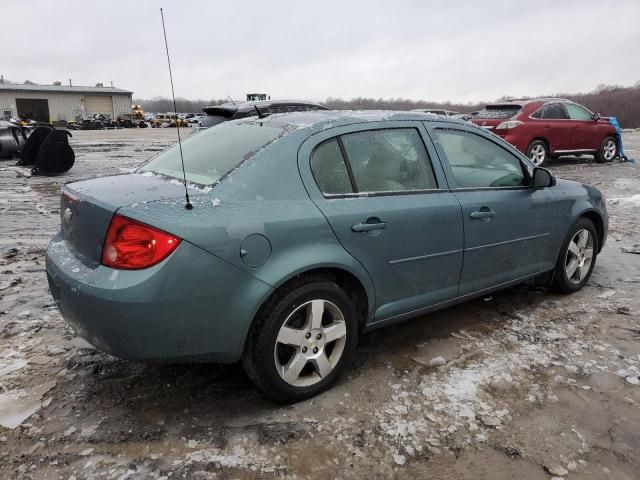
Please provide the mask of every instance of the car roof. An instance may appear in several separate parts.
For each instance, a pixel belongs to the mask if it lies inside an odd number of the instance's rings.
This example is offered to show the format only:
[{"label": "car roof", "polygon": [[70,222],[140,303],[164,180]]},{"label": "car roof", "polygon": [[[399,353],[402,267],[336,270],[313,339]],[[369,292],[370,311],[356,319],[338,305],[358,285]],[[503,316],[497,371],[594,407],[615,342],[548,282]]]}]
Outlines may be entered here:
[{"label": "car roof", "polygon": [[365,110],[361,111],[343,110],[323,110],[308,112],[295,112],[279,114],[272,114],[262,118],[256,117],[250,117],[234,121],[239,123],[270,124],[285,125],[296,130],[305,128],[322,129],[358,123],[389,121],[429,121],[455,123],[462,125],[476,127],[469,123],[449,116],[418,112],[400,111],[385,111]]},{"label": "car roof", "polygon": [[575,103],[567,99],[558,97],[539,97],[537,98],[514,99],[498,102],[487,104],[486,106],[494,107],[501,106],[519,106],[523,107],[527,105],[534,104],[559,103]]},{"label": "car roof", "polygon": [[323,106],[309,101],[301,100],[264,100],[266,101],[232,102],[228,102],[223,104],[207,106],[202,109],[215,109],[226,110],[230,112],[240,111],[242,112],[252,110],[256,107],[261,108],[265,108],[276,105],[309,105],[319,107],[323,109],[327,108]]}]

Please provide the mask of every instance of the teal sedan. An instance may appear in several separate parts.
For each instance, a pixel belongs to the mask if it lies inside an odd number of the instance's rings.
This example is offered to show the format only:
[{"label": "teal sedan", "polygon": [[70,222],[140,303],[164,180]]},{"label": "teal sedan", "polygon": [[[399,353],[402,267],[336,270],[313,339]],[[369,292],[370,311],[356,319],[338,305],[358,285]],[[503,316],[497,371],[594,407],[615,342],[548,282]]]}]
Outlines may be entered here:
[{"label": "teal sedan", "polygon": [[492,133],[451,118],[413,112],[324,112],[292,113],[227,122],[191,137],[182,143],[186,184],[193,208],[185,208],[183,173],[178,145],[158,154],[133,173],[66,184],[61,191],[61,229],[48,246],[46,265],[51,292],[67,321],[92,345],[121,358],[148,361],[190,361],[241,362],[252,381],[271,399],[290,402],[308,398],[330,387],[343,370],[363,333],[538,277],[562,293],[576,292],[586,284],[607,236],[608,218],[602,193],[590,186],[556,179],[548,170],[535,167],[524,155]]}]

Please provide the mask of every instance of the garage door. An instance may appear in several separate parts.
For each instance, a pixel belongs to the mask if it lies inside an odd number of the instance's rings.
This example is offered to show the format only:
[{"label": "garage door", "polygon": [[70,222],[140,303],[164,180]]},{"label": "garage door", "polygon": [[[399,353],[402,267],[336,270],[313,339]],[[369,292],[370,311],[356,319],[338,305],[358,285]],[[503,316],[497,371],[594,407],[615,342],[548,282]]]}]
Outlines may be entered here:
[{"label": "garage door", "polygon": [[107,114],[111,116],[113,115],[113,111],[112,96],[85,96],[85,108],[87,115],[97,114]]}]

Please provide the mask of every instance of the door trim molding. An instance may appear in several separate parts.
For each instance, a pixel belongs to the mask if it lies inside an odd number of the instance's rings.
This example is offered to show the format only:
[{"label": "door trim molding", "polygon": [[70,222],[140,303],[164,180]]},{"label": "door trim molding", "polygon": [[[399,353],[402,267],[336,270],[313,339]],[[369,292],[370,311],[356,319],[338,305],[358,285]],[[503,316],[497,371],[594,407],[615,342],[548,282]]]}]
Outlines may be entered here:
[{"label": "door trim molding", "polygon": [[522,283],[527,280],[547,272],[554,270],[544,269],[530,274],[477,291],[465,294],[452,299],[423,307],[404,313],[381,319],[375,319],[375,312],[372,321],[366,324],[363,330],[363,334],[379,328],[384,327],[415,317],[462,303],[489,293]]},{"label": "door trim molding", "polygon": [[436,253],[432,254],[428,254],[412,257],[403,258],[394,260],[390,260],[387,262],[391,265],[401,264],[416,261],[427,259],[435,258],[452,255],[463,252],[462,248],[456,250]]},{"label": "door trim molding", "polygon": [[466,248],[465,251],[473,251],[500,246],[521,242],[529,240],[538,239],[552,235],[548,232],[546,233],[513,239],[495,243]]}]

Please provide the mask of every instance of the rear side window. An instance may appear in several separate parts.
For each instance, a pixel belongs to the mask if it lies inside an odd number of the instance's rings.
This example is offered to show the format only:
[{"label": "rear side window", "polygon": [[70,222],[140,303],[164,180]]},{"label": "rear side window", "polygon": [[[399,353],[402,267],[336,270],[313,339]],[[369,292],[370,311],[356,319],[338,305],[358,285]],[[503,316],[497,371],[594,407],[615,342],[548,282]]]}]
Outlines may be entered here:
[{"label": "rear side window", "polygon": [[592,120],[592,114],[588,110],[578,105],[568,103],[564,105],[568,112],[570,119],[575,120]]},{"label": "rear side window", "polygon": [[353,193],[353,189],[350,180],[349,174],[337,140],[334,138],[324,142],[315,148],[311,158],[311,166],[314,177],[321,191],[325,194],[331,195]]},{"label": "rear side window", "polygon": [[415,191],[437,189],[437,184],[427,151],[417,130],[412,128],[373,130],[348,134],[328,140],[316,147],[311,158],[311,167],[315,179],[323,194],[372,193]]},{"label": "rear side window", "polygon": [[533,115],[532,114],[533,118],[550,119],[569,119],[567,112],[565,108],[562,104],[556,103],[544,106]]},{"label": "rear side window", "polygon": [[440,144],[446,156],[458,188],[492,188],[526,186],[526,179],[519,159],[511,153],[497,145],[493,142],[479,135],[467,131],[436,129],[436,134]]},{"label": "rear side window", "polygon": [[437,185],[426,149],[417,130],[412,128],[364,131],[345,135],[341,137],[344,147],[353,175],[354,182],[358,192],[391,192],[436,189]]}]

